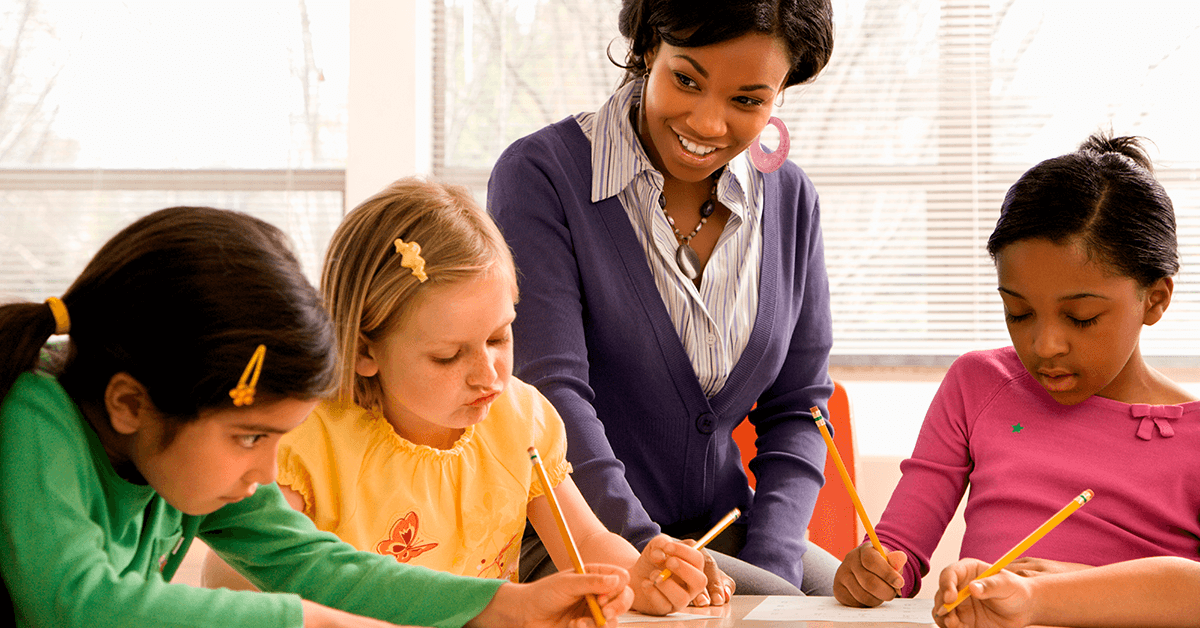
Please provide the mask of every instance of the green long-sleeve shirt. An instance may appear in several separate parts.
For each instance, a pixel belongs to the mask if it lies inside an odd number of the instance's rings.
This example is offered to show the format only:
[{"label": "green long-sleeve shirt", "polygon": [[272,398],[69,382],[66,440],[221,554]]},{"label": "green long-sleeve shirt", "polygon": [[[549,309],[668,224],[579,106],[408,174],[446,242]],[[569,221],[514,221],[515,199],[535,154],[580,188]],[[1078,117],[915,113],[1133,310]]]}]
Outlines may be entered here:
[{"label": "green long-sleeve shirt", "polygon": [[[94,430],[54,377],[43,373],[24,373],[0,406],[0,574],[12,597],[17,626],[165,626],[278,627],[302,625],[301,597],[332,607],[401,624],[459,627],[486,607],[503,581],[459,577],[398,563],[392,558],[358,551],[331,534],[318,531],[306,517],[290,508],[275,485],[263,486],[251,497],[201,517],[186,516],[168,504],[149,486],[130,483],[116,474]],[[168,583],[195,533],[227,561],[268,593],[203,589]]]}]

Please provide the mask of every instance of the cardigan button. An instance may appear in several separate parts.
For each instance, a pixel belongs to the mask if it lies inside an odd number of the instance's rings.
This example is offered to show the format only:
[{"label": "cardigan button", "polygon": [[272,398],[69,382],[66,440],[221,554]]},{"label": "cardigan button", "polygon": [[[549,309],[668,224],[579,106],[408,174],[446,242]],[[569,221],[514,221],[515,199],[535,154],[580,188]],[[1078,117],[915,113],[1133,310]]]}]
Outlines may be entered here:
[{"label": "cardigan button", "polygon": [[714,432],[716,425],[716,418],[714,414],[706,412],[699,415],[696,421],[696,426],[699,432],[706,435]]}]

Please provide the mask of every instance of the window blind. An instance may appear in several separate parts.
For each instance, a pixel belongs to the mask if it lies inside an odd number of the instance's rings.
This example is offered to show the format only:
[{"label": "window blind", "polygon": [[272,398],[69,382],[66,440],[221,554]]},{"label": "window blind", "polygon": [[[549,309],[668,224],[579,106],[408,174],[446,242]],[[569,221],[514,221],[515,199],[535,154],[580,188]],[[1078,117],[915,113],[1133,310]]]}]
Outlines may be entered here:
[{"label": "window blind", "polygon": [[[835,0],[835,50],[829,66],[813,83],[789,89],[776,113],[791,129],[791,159],[807,172],[820,193],[834,323],[834,365],[944,365],[965,351],[1008,344],[993,266],[984,249],[1007,187],[1036,162],[1071,151],[1090,133],[1102,129],[1150,138],[1158,176],[1175,202],[1182,265],[1173,303],[1164,320],[1143,334],[1143,352],[1162,365],[1200,366],[1200,231],[1200,126],[1191,123],[1200,59],[1200,3],[1161,0],[1142,3],[1135,12],[1113,0],[1004,0]],[[472,187],[482,199],[491,162],[515,139],[579,111],[594,111],[604,102],[623,73],[604,57],[624,58],[625,44],[615,31],[619,3],[609,0],[440,0],[435,4],[434,173]]]}]

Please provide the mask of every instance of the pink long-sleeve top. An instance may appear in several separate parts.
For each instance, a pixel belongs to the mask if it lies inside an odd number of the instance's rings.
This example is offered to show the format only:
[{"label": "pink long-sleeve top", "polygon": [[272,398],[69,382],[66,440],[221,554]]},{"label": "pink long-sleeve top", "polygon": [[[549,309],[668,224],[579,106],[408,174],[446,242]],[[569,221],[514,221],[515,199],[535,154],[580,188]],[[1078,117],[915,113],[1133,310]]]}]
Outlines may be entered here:
[{"label": "pink long-sleeve top", "polygon": [[911,457],[901,463],[902,477],[875,529],[884,547],[902,550],[909,556],[903,571],[905,597],[917,594],[930,558],[969,485],[970,491],[964,514],[966,526],[959,556],[994,562],[1085,489],[1094,489],[1096,497],[1035,544],[1024,556],[1096,565],[1158,555],[1174,555],[1200,561],[1200,401],[1168,406],[1124,403],[1094,396],[1072,407],[1057,403],[1024,369],[1013,347],[965,354],[953,363],[929,409]]}]

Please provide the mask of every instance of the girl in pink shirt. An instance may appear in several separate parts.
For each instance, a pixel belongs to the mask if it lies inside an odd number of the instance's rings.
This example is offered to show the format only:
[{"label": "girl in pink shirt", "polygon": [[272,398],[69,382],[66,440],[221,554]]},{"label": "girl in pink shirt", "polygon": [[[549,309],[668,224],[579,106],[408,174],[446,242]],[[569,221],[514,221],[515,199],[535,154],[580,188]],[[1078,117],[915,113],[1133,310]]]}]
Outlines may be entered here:
[{"label": "girl in pink shirt", "polygon": [[1016,573],[1058,572],[1157,555],[1200,558],[1200,435],[1200,401],[1146,363],[1138,347],[1141,328],[1158,322],[1170,304],[1178,259],[1173,208],[1137,138],[1091,136],[1076,152],[1042,162],[1027,172],[1009,190],[987,249],[995,261],[1011,347],[965,354],[952,365],[929,410],[911,458],[901,464],[903,476],[876,528],[888,560],[866,544],[848,553],[836,575],[834,593],[841,604],[872,607],[899,595],[914,596],[929,565],[929,559],[969,485],[961,556],[994,562],[1084,489],[1093,489],[1097,497],[1008,567]]}]

